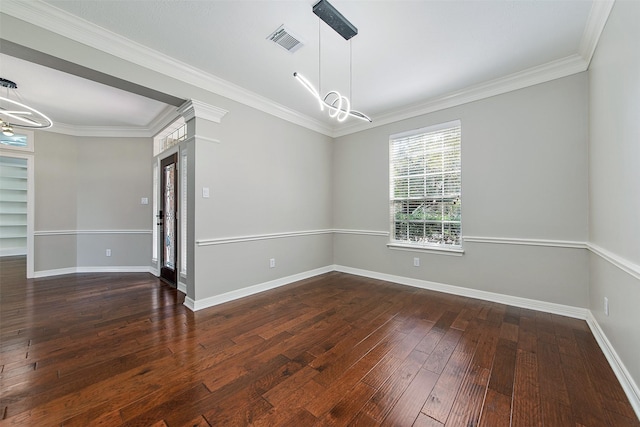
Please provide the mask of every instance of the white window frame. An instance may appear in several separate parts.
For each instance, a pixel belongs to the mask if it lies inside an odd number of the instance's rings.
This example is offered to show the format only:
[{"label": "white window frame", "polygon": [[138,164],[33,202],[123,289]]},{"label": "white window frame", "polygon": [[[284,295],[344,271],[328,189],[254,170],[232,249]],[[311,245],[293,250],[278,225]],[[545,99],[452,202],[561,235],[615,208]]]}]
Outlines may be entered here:
[{"label": "white window frame", "polygon": [[[26,136],[26,146],[8,145],[4,143],[0,144],[0,149],[8,150],[24,151],[34,153],[34,132],[30,130],[14,127],[14,132],[16,137],[21,136]],[[11,139],[11,137],[2,137],[7,139]]]},{"label": "white window frame", "polygon": [[[461,204],[462,197],[461,184],[462,173],[461,162],[461,151],[462,129],[461,120],[456,120],[396,134],[389,136],[389,196],[390,218],[390,240],[387,246],[391,249],[400,249],[418,251],[426,251],[444,254],[457,255],[464,253],[462,246],[462,227]],[[457,148],[460,156],[458,163],[460,167],[454,168],[453,172],[460,181],[459,187],[454,186],[454,192],[445,193],[446,189],[443,184],[442,193],[438,196],[434,197],[433,193],[427,194],[411,195],[411,180],[418,178],[424,180],[423,189],[427,188],[427,177],[434,175],[426,169],[426,157],[438,151],[424,152],[425,166],[412,173],[408,169],[406,174],[401,175],[395,173],[394,161],[401,161],[401,158],[394,159],[394,146],[402,141],[406,142],[410,139],[415,139],[415,148],[419,148],[419,137],[451,129],[458,128],[460,135]],[[397,220],[397,214],[403,215],[398,210],[398,204],[410,204],[420,204],[420,208],[427,210],[426,206],[438,205],[443,215],[445,210],[454,214],[458,213],[457,220],[433,219],[426,218]],[[448,242],[436,242],[427,240],[428,236],[434,236],[427,231],[427,224],[438,225],[444,230],[447,224],[459,224],[459,233],[454,241],[448,238]],[[411,240],[411,233],[408,228],[413,224],[423,227],[423,240],[419,241]],[[397,197],[396,189],[396,180],[403,180],[407,181],[407,191],[406,196]],[[407,226],[407,232],[404,238],[396,238],[397,222],[405,222]],[[440,171],[436,169],[435,175],[440,174],[451,176],[452,171],[443,167]],[[440,234],[443,239],[446,233]],[[423,149],[428,149],[426,144]]]}]

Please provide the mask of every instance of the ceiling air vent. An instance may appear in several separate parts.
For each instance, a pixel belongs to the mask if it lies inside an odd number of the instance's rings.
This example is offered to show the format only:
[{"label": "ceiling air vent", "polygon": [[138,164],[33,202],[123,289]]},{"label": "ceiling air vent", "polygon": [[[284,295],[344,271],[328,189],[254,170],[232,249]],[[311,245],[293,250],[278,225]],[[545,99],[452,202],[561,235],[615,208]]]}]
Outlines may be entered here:
[{"label": "ceiling air vent", "polygon": [[282,25],[266,38],[272,41],[285,49],[290,52],[294,52],[304,45],[301,41],[299,37],[293,35],[288,29]]}]

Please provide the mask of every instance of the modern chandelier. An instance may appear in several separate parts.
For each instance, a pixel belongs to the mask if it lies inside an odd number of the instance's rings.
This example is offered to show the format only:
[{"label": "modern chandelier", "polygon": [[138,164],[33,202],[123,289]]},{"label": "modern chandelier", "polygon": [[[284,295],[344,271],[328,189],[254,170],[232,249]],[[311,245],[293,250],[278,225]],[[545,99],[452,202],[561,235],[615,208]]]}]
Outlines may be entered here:
[{"label": "modern chandelier", "polygon": [[[357,118],[365,121],[373,122],[368,116],[358,111],[351,109],[351,102],[348,97],[335,90],[331,90],[323,98],[310,81],[297,71],[292,74],[314,97],[319,103],[321,111],[324,111],[325,107],[329,110],[329,116],[336,119],[339,122],[343,122],[349,117]],[[358,29],[352,24],[326,0],[321,0],[313,6],[313,12],[346,40],[350,40],[353,36],[357,35]],[[319,32],[318,52],[319,58],[319,79],[320,77],[320,30]],[[351,89],[351,65],[352,61],[350,52],[350,65],[349,69],[350,77],[350,91]]]},{"label": "modern chandelier", "polygon": [[[14,127],[30,129],[44,129],[52,127],[53,123],[51,119],[36,109],[28,106],[23,103],[9,98],[9,90],[17,90],[17,83],[0,77],[0,86],[6,89],[6,96],[0,96],[0,127],[4,136],[14,136]],[[19,96],[16,91],[16,96]]]}]

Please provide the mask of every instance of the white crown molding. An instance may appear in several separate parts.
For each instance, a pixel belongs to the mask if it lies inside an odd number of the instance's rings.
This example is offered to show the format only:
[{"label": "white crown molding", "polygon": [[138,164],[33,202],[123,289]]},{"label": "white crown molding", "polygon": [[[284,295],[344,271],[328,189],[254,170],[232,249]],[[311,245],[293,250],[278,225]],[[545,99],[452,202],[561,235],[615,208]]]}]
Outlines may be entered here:
[{"label": "white crown molding", "polygon": [[335,130],[334,137],[338,137],[411,118],[476,101],[543,83],[582,72],[587,70],[588,64],[581,55],[576,54],[503,77],[466,88],[459,91],[449,93],[409,107],[374,117],[373,123],[348,125]]},{"label": "white crown molding", "polygon": [[[376,117],[373,123],[350,123],[335,129],[325,123],[285,107],[257,94],[125,38],[65,12],[49,4],[39,1],[26,2],[14,0],[2,0],[2,12],[33,24],[58,34],[146,68],[154,70],[288,121],[334,138],[471,102],[567,76],[587,70],[598,41],[613,5],[613,0],[594,1],[580,44],[578,53],[567,57],[484,83],[446,94],[400,110],[386,113]],[[110,131],[105,128],[80,128],[74,131],[62,125],[59,132],[82,136],[108,136],[122,136],[122,132],[129,132],[128,136],[132,135],[130,130],[121,129]]]},{"label": "white crown molding", "polygon": [[593,2],[578,50],[579,54],[583,57],[587,64],[590,64],[592,58],[603,30],[613,7],[615,0],[597,0]]},{"label": "white crown molding", "polygon": [[324,123],[283,106],[255,93],[154,50],[126,38],[61,10],[49,4],[39,1],[2,0],[2,13],[12,16],[70,39],[107,53],[140,66],[153,70],[211,92],[220,95],[328,136],[332,136],[333,129]]},{"label": "white crown molding", "polygon": [[167,106],[147,125],[142,127],[136,126],[83,126],[67,124],[55,121],[52,127],[41,131],[61,134],[79,137],[109,137],[116,138],[123,137],[132,138],[130,137],[144,138],[153,137],[179,116],[176,107],[172,106]]},{"label": "white crown molding", "polygon": [[194,118],[199,118],[211,121],[217,123],[221,123],[222,118],[229,112],[227,110],[214,106],[205,103],[194,99],[186,101],[182,106],[178,107],[178,113],[184,117],[185,121],[188,121]]},{"label": "white crown molding", "polygon": [[376,117],[373,123],[368,125],[360,123],[344,125],[334,132],[334,138],[365,130],[369,128],[383,125],[456,106],[545,82],[578,73],[587,70],[590,63],[607,20],[614,4],[615,0],[594,0],[588,18],[579,46],[577,54],[500,78],[495,80],[466,88],[461,91],[447,94],[399,111],[391,112]]},{"label": "white crown molding", "polygon": [[123,137],[132,138],[142,138],[151,137],[149,128],[143,127],[127,127],[105,126],[85,126],[73,125],[57,122],[55,122],[53,127],[41,131],[79,137],[103,137],[118,138]]},{"label": "white crown molding", "polygon": [[168,126],[175,121],[180,117],[177,108],[169,104],[165,109],[152,120],[146,127],[148,130],[148,137],[155,137]]}]

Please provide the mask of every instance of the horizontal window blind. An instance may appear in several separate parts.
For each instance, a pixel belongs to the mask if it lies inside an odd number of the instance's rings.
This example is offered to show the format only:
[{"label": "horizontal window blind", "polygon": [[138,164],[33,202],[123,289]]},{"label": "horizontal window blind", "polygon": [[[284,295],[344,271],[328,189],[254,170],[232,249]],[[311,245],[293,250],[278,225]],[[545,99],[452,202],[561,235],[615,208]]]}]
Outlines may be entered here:
[{"label": "horizontal window blind", "polygon": [[392,136],[390,140],[390,187],[391,231],[392,241],[419,246],[436,246],[461,247],[461,123],[457,121],[408,133]]}]

